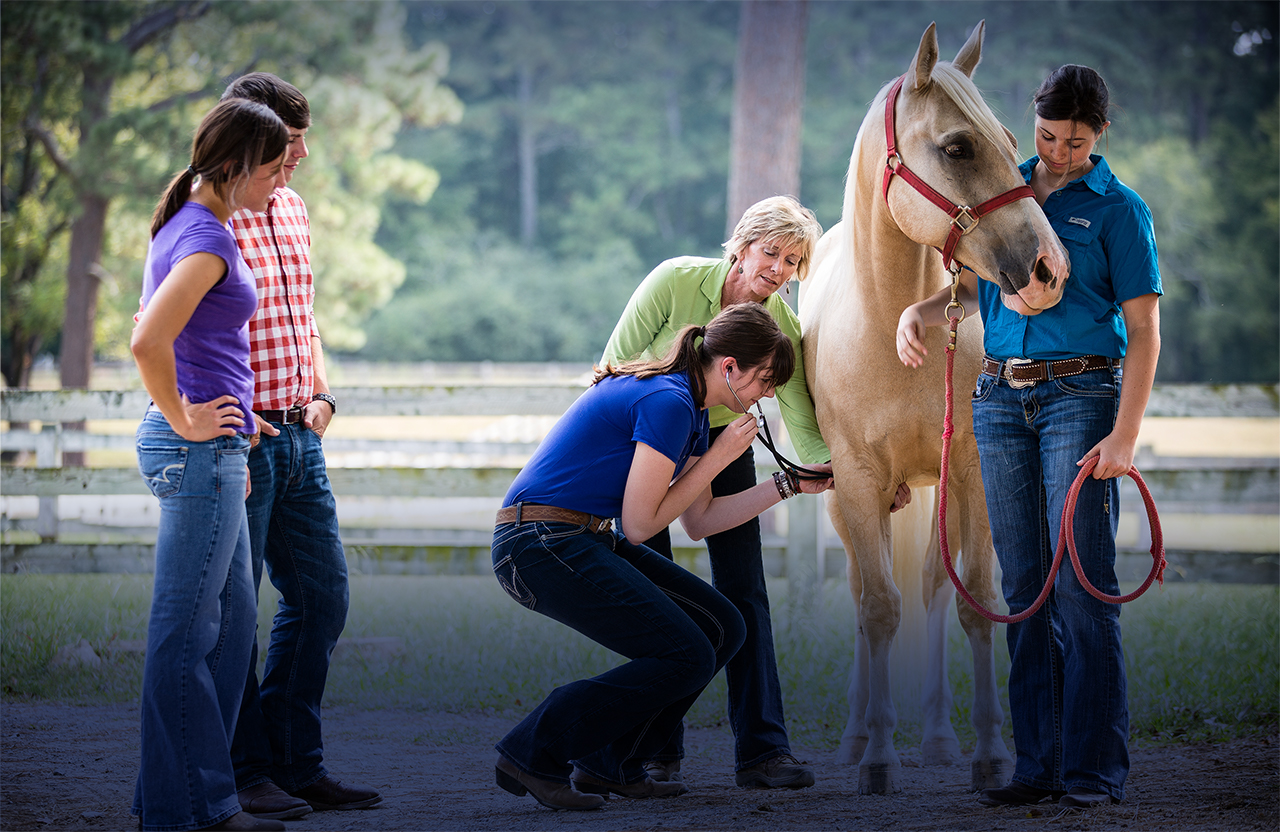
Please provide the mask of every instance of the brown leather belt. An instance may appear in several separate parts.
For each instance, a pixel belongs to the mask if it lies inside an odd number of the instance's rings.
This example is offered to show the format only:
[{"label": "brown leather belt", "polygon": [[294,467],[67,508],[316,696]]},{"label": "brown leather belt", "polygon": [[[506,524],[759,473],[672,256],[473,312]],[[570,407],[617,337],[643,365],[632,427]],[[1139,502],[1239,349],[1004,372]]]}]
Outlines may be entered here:
[{"label": "brown leather belt", "polygon": [[501,509],[497,512],[496,519],[497,524],[520,523],[527,521],[561,522],[585,526],[593,533],[605,533],[611,530],[613,520],[596,517],[586,513],[539,504],[519,503]]},{"label": "brown leather belt", "polygon": [[1075,376],[1089,371],[1114,368],[1120,365],[1120,360],[1096,355],[1088,355],[1053,361],[1040,361],[1021,359],[1010,359],[1003,362],[984,356],[983,361],[983,374],[1006,379],[1013,387],[1022,387],[1049,379]]},{"label": "brown leather belt", "polygon": [[301,406],[297,406],[284,410],[255,410],[254,412],[265,421],[274,423],[287,424],[299,423],[303,421],[304,408]]}]

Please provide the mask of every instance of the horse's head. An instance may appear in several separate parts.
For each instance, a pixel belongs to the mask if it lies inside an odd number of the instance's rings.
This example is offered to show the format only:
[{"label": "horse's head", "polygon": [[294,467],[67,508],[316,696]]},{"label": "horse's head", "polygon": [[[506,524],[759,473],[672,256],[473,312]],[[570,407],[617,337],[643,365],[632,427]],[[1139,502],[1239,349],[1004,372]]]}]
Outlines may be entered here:
[{"label": "horse's head", "polygon": [[[953,62],[940,64],[934,23],[928,27],[901,85],[889,126],[896,131],[897,158],[926,188],[913,187],[899,174],[885,195],[891,215],[902,232],[916,242],[943,249],[954,226],[939,201],[974,207],[1026,185],[1017,167],[1016,141],[1010,132],[1000,124],[970,79],[980,59],[985,24],[980,22]],[[1007,305],[1029,315],[1053,306],[1060,300],[1070,270],[1067,254],[1037,202],[1031,198],[1015,198],[975,219],[967,214],[958,220],[965,233],[952,243],[954,259],[1000,287]],[[936,192],[934,200],[925,194],[930,186]]]}]

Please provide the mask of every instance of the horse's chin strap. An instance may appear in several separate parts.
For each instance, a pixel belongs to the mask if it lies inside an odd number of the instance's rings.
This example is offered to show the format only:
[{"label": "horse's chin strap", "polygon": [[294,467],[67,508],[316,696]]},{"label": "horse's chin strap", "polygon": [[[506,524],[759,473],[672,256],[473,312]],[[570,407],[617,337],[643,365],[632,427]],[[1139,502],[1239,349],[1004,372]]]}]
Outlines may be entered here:
[{"label": "horse's chin strap", "polygon": [[1035,198],[1035,193],[1029,185],[1024,184],[1003,193],[974,207],[960,205],[951,201],[930,186],[906,166],[899,154],[896,145],[896,134],[894,113],[898,96],[906,76],[902,75],[896,80],[886,98],[885,122],[886,142],[886,163],[882,183],[882,193],[887,205],[890,184],[895,175],[905,180],[919,193],[946,213],[951,219],[951,227],[946,241],[941,251],[945,268],[951,269],[955,249],[961,237],[976,228],[981,218],[999,208],[1024,198]]}]

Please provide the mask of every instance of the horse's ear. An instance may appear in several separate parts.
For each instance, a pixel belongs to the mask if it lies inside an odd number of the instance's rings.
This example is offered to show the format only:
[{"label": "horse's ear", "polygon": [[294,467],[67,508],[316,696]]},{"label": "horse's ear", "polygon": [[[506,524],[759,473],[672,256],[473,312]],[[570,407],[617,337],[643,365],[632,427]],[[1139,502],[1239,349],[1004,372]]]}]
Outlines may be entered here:
[{"label": "horse's ear", "polygon": [[1001,124],[1001,128],[1010,142],[1014,150],[1017,151],[1018,143],[1016,137],[1008,128]]},{"label": "horse's ear", "polygon": [[936,23],[931,23],[924,33],[917,51],[904,83],[904,87],[913,91],[921,91],[930,84],[932,71],[938,60],[938,48],[936,36]]},{"label": "horse's ear", "polygon": [[981,20],[953,61],[953,65],[970,79],[981,59],[981,49],[985,27],[985,20]]}]

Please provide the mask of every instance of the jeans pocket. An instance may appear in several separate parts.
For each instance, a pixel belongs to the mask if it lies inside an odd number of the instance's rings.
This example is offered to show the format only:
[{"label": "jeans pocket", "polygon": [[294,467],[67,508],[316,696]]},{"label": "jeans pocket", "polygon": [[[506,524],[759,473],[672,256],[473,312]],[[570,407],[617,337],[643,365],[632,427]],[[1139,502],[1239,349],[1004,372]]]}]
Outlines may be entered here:
[{"label": "jeans pocket", "polygon": [[172,496],[180,490],[187,461],[189,450],[188,446],[170,445],[150,445],[139,443],[137,449],[139,469],[148,487],[157,498]]},{"label": "jeans pocket", "polygon": [[533,610],[537,599],[520,578],[514,558],[508,555],[493,566],[494,573],[502,589],[515,601],[528,609]]},{"label": "jeans pocket", "polygon": [[999,381],[993,376],[983,373],[977,377],[976,386],[972,397],[972,401],[977,402],[985,400],[990,394]]}]

